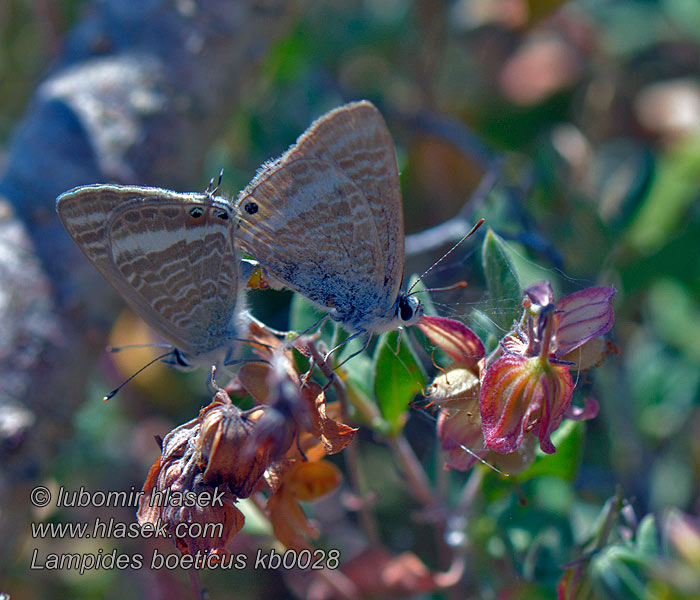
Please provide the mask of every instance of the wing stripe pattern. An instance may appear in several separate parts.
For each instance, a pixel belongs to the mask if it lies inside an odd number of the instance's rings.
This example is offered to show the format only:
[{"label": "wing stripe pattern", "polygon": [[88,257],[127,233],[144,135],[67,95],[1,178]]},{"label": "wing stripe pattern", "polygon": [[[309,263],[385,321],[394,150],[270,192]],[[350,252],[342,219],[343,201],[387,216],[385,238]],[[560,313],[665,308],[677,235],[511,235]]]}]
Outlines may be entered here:
[{"label": "wing stripe pattern", "polygon": [[96,185],[74,189],[58,198],[57,209],[66,229],[87,257],[121,294],[134,310],[163,337],[184,353],[193,356],[204,355],[219,348],[230,349],[230,338],[236,335],[235,319],[238,299],[238,264],[233,231],[233,209],[226,200],[203,194],[181,194],[162,189],[131,186]]},{"label": "wing stripe pattern", "polygon": [[[243,249],[257,259],[272,276],[321,305],[334,310],[334,316],[352,330],[376,331],[396,319],[395,310],[403,276],[403,218],[397,167],[392,139],[380,114],[370,102],[358,102],[343,106],[319,118],[280,159],[264,165],[237,200],[238,238]],[[256,207],[252,214],[245,209],[252,204]]]}]

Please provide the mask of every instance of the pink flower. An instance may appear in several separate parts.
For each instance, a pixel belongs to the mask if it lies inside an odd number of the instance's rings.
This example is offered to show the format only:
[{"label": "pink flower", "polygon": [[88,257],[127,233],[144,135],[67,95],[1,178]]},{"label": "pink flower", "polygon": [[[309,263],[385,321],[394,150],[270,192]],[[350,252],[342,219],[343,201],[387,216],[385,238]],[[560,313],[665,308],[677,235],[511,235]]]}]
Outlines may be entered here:
[{"label": "pink flower", "polygon": [[580,347],[584,344],[607,333],[612,327],[614,320],[614,313],[612,307],[612,300],[616,292],[615,288],[607,287],[590,287],[566,296],[558,301],[555,306],[555,356],[561,357]]},{"label": "pink flower", "polygon": [[[519,340],[530,345],[529,355],[539,354],[540,345],[546,341],[550,345],[549,350],[557,358],[561,358],[590,341],[603,335],[611,329],[614,321],[614,313],[612,307],[612,300],[617,290],[611,287],[592,287],[581,290],[562,298],[554,304],[551,286],[547,280],[529,286],[525,291],[525,305],[528,328],[528,332],[518,331]],[[554,324],[551,339],[542,340],[543,327],[540,317],[554,308]]]},{"label": "pink flower", "polygon": [[475,368],[478,362],[484,355],[484,347],[477,335],[461,322],[443,317],[423,316],[416,325],[420,330],[434,344],[446,352],[454,362],[471,369]]},{"label": "pink flower", "polygon": [[504,453],[514,452],[522,442],[526,432],[531,431],[538,436],[542,450],[547,453],[554,453],[556,449],[550,439],[550,435],[560,425],[571,402],[573,391],[573,381],[566,366],[551,364],[546,357],[527,358],[515,355],[505,355],[493,363],[487,370],[482,381],[480,399],[480,409],[482,420],[482,428],[487,447],[497,452]]},{"label": "pink flower", "polygon": [[597,402],[589,398],[584,409],[570,408],[574,386],[569,370],[570,366],[583,367],[566,361],[572,351],[605,334],[612,326],[614,319],[612,305],[615,289],[608,287],[591,287],[565,297],[553,305],[553,294],[549,282],[541,282],[526,288],[524,303],[525,310],[522,320],[500,343],[500,356],[486,368],[481,377],[480,408],[484,438],[488,448],[500,453],[512,453],[518,448],[527,432],[537,435],[542,450],[547,453],[556,452],[550,436],[559,426],[564,418],[590,418],[597,413]]}]

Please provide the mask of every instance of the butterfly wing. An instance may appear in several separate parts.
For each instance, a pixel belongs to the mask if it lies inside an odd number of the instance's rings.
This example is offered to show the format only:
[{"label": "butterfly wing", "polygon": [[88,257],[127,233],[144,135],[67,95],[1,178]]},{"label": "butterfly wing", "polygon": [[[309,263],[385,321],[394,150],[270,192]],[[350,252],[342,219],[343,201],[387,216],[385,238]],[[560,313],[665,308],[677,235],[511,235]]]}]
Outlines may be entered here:
[{"label": "butterfly wing", "polygon": [[239,197],[237,204],[238,238],[242,247],[259,261],[267,272],[290,287],[322,305],[335,309],[340,320],[353,329],[375,330],[382,320],[393,319],[392,310],[401,286],[403,270],[403,218],[397,168],[392,139],[380,114],[370,102],[357,102],[340,107],[317,120],[280,159],[265,166]]},{"label": "butterfly wing", "polygon": [[232,208],[226,201],[201,194],[181,194],[162,189],[127,186],[98,185],[78,188],[60,196],[57,202],[58,213],[67,231],[89,259],[141,317],[161,335],[186,354],[196,355],[209,351],[223,344],[225,336],[232,334],[232,323],[237,297],[237,263],[232,230]]}]

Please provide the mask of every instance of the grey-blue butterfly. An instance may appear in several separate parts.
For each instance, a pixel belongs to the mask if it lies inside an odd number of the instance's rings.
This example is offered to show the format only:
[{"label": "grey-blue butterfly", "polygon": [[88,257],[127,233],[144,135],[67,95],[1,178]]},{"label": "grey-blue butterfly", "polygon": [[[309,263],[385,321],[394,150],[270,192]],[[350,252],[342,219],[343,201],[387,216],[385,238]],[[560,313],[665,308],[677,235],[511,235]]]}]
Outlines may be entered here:
[{"label": "grey-blue butterfly", "polygon": [[90,185],[73,189],[58,197],[56,207],[65,228],[88,259],[120,293],[132,309],[173,346],[172,353],[164,361],[182,369],[213,365],[224,366],[232,362],[237,349],[237,339],[246,319],[238,283],[239,271],[238,253],[235,245],[233,208],[227,200],[209,193],[178,193],[164,189],[138,186]]},{"label": "grey-blue butterfly", "polygon": [[394,146],[390,133],[379,111],[369,101],[359,101],[336,108],[317,119],[279,159],[264,164],[249,185],[240,193],[236,202],[237,240],[241,247],[258,261],[270,283],[287,287],[302,294],[324,309],[355,336],[366,333],[368,344],[370,335],[414,324],[423,316],[423,307],[414,295],[401,291],[404,267],[404,235],[402,202]]}]

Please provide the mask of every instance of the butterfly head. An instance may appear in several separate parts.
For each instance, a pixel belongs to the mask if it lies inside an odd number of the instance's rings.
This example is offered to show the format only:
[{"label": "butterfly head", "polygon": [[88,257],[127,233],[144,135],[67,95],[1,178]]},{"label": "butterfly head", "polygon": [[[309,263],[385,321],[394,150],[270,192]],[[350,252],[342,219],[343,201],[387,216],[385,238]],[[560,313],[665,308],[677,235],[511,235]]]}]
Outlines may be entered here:
[{"label": "butterfly head", "polygon": [[401,294],[396,303],[396,316],[401,325],[406,326],[414,325],[424,315],[424,308],[420,301],[414,296],[406,294]]},{"label": "butterfly head", "polygon": [[173,348],[172,352],[162,361],[180,371],[191,371],[197,367],[193,364],[189,356],[185,355],[182,351],[177,348]]}]

